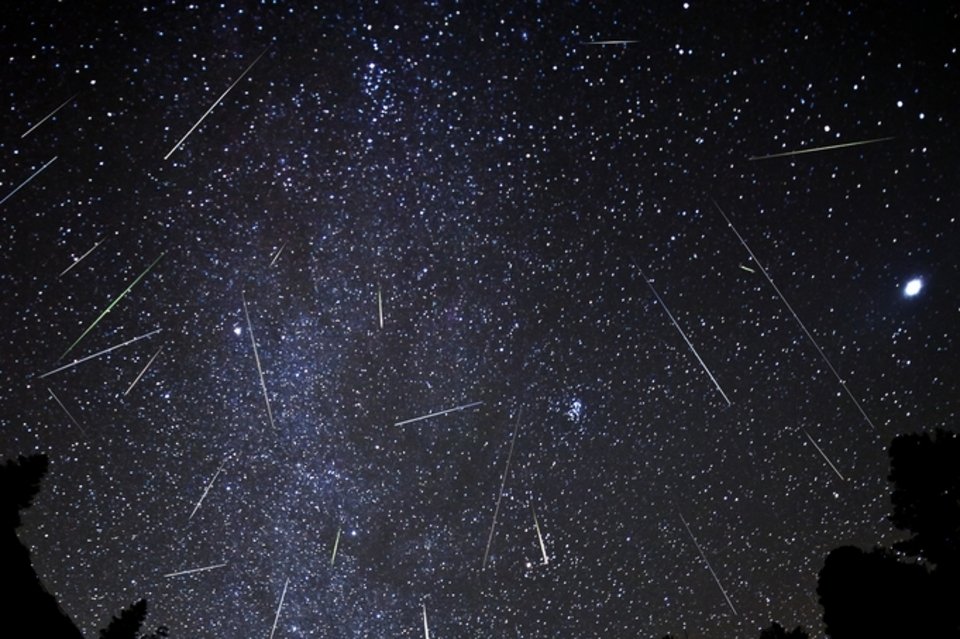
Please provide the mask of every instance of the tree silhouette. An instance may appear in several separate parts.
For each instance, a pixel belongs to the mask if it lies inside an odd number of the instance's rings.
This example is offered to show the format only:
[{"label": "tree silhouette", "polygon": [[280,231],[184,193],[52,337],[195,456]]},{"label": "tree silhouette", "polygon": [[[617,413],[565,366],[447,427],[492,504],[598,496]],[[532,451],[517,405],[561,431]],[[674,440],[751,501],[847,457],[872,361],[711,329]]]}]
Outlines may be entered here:
[{"label": "tree silhouette", "polygon": [[[33,567],[28,549],[18,539],[16,530],[21,524],[20,511],[31,506],[48,468],[48,458],[43,455],[35,455],[0,464],[0,594],[0,638],[83,639],[83,635],[60,607],[52,594],[47,591]],[[141,600],[120,613],[100,635],[100,639],[135,639],[146,614],[147,601]],[[154,634],[141,639],[157,639],[167,636],[167,629],[161,625]]]},{"label": "tree silhouette", "polygon": [[115,616],[107,628],[100,631],[100,639],[136,639],[138,633],[147,613],[147,604],[146,600],[142,599],[122,611],[119,616]]},{"label": "tree silhouette", "polygon": [[763,630],[760,635],[760,639],[809,639],[809,635],[798,625],[794,630],[787,632],[779,623],[773,622],[770,627]]},{"label": "tree silhouette", "polygon": [[907,555],[925,560],[933,565],[934,569],[955,578],[960,566],[960,438],[957,434],[938,429],[932,438],[929,433],[903,435],[894,439],[890,447],[891,468],[889,479],[894,485],[892,497],[893,512],[889,519],[898,529],[911,532],[914,536],[893,546]]}]

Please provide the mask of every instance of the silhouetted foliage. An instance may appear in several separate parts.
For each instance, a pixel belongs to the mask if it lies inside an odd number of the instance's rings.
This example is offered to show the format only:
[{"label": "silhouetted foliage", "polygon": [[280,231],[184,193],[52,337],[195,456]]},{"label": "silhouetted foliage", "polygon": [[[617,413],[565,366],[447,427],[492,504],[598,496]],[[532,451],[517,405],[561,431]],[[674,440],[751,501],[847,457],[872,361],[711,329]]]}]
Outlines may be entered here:
[{"label": "silhouetted foliage", "polygon": [[100,639],[136,639],[137,635],[142,624],[146,617],[147,611],[147,602],[142,599],[122,611],[119,616],[115,616],[106,629],[100,631]]},{"label": "silhouetted foliage", "polygon": [[891,468],[889,478],[894,485],[892,497],[893,510],[890,520],[899,529],[911,532],[914,537],[895,544],[895,548],[908,555],[923,559],[931,563],[933,567],[955,575],[960,567],[960,438],[957,434],[938,429],[932,438],[929,433],[903,435],[894,439],[890,447]]},{"label": "silhouetted foliage", "polygon": [[21,525],[20,510],[29,507],[38,491],[48,466],[48,459],[40,454],[0,464],[0,592],[0,637],[48,637],[82,639],[82,635],[59,605],[53,595],[47,591],[33,568],[29,551],[18,539],[15,529]]},{"label": "silhouetted foliage", "polygon": [[48,468],[48,460],[46,456],[37,454],[29,457],[19,456],[17,461],[10,461],[0,466],[0,484],[3,488],[0,526],[15,528],[19,527],[21,523],[19,512],[31,506],[34,497],[40,489],[40,484]]},{"label": "silhouetted foliage", "polygon": [[[31,505],[40,488],[41,482],[48,469],[48,458],[43,455],[35,455],[0,464],[0,594],[0,637],[15,639],[27,638],[48,639],[84,639],[82,634],[58,604],[54,596],[46,590],[33,567],[29,551],[17,537],[16,530],[21,524],[20,511]],[[122,612],[100,635],[101,639],[134,639],[146,614],[146,601],[142,600]],[[168,635],[166,627],[160,626],[155,634],[141,639],[159,639]]]},{"label": "silhouetted foliage", "polygon": [[760,635],[760,639],[809,639],[809,635],[798,625],[794,630],[787,632],[779,623],[773,622],[771,626],[763,630]]}]

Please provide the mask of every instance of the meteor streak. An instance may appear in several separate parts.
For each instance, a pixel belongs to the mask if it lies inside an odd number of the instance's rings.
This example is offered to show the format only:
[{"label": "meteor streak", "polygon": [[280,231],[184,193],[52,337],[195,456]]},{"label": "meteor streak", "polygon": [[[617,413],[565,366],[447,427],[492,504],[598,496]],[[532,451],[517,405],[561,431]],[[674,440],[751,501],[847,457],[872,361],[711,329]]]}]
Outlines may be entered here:
[{"label": "meteor streak", "polygon": [[791,151],[766,155],[749,157],[748,160],[752,161],[769,159],[792,156],[811,153],[865,145],[887,141],[894,139],[894,137],[885,137],[851,142],[810,148]]},{"label": "meteor streak", "polygon": [[582,42],[582,44],[599,46],[622,45],[630,44],[639,42],[636,40],[601,40],[599,41],[588,41]]},{"label": "meteor streak", "polygon": [[72,415],[63,403],[54,393],[49,387],[48,390],[51,396],[63,410],[69,418],[81,431],[87,437],[87,433],[79,423]]},{"label": "meteor streak", "polygon": [[224,567],[228,565],[227,563],[222,563],[214,565],[191,569],[181,571],[163,575],[163,577],[168,578],[192,574],[216,569]]},{"label": "meteor streak", "polygon": [[425,603],[422,603],[423,622],[424,628],[424,639],[430,639],[430,634],[428,624],[427,613]]},{"label": "meteor streak", "polygon": [[247,304],[244,293],[241,292],[245,317],[250,335],[258,373],[264,398],[269,421],[271,428],[275,430],[275,426],[266,386],[256,343],[248,310]]},{"label": "meteor streak", "polygon": [[198,510],[218,476],[222,471],[229,458],[229,454],[219,466],[215,474],[205,488],[201,496],[187,520],[192,520],[192,518]]},{"label": "meteor streak", "polygon": [[220,96],[201,117],[174,146],[164,157],[166,161],[183,143],[226,96],[249,72],[270,48],[268,45],[241,74]]},{"label": "meteor streak", "polygon": [[165,255],[166,250],[157,258],[116,298],[111,303],[84,331],[59,358],[61,359],[67,355],[115,306],[126,295],[130,292],[133,288]]},{"label": "meteor streak", "polygon": [[74,261],[73,263],[60,273],[59,277],[61,277],[74,268],[81,261],[94,251],[99,245],[103,243],[107,238],[102,238],[96,242],[94,246],[81,256]]},{"label": "meteor streak", "polygon": [[289,582],[289,578],[287,578],[283,589],[278,607],[272,629],[271,628],[270,639],[273,639],[279,618],[285,596]]},{"label": "meteor streak", "polygon": [[738,266],[743,270],[750,273],[754,273],[757,272],[753,269],[742,264]]},{"label": "meteor streak", "polygon": [[58,156],[55,156],[45,164],[9,193],[0,201],[0,205],[4,204],[9,199],[16,193],[52,164],[52,163],[58,159]]},{"label": "meteor streak", "polygon": [[162,350],[162,345],[146,364],[140,372],[122,395],[127,396],[129,393],[138,382],[145,373]]},{"label": "meteor streak", "polygon": [[337,528],[338,530],[335,539],[331,560],[331,565],[334,565],[337,553],[339,542],[341,535],[342,530],[342,526]]},{"label": "meteor streak", "polygon": [[271,267],[275,264],[283,250],[284,250],[286,243],[287,242],[284,242],[275,254],[269,266]]},{"label": "meteor streak", "polygon": [[443,415],[454,412],[463,410],[477,406],[482,405],[482,401],[462,405],[448,409],[443,410],[417,417],[395,423],[394,426],[400,426],[434,417]]},{"label": "meteor streak", "polygon": [[789,303],[782,292],[772,279],[768,272],[759,261],[744,239],[734,226],[717,202],[714,199],[713,203],[721,215],[772,287],[827,366],[868,424],[876,430],[875,426],[859,402],[849,389],[840,375],[810,332]]},{"label": "meteor streak", "polygon": [[146,334],[138,336],[120,344],[118,344],[93,354],[82,358],[38,376],[41,379],[70,368],[87,361],[109,353],[115,350],[126,346],[159,333],[163,329],[157,329]]},{"label": "meteor streak", "polygon": [[549,562],[543,538],[541,532],[536,514],[532,504],[531,505],[531,510],[539,543],[541,550],[543,558],[543,565],[547,565]]},{"label": "meteor streak", "polygon": [[384,323],[383,314],[382,291],[380,286],[378,284],[378,302],[379,322],[379,326],[382,330]]},{"label": "meteor streak", "polygon": [[28,129],[20,138],[23,139],[62,109],[68,104],[75,99],[78,94],[74,94],[39,121]]},{"label": "meteor streak", "polygon": [[511,441],[499,491],[491,526],[482,563],[482,569],[485,569],[491,547],[498,515],[511,460],[520,423],[520,419],[522,414],[522,407],[519,411]]},{"label": "meteor streak", "polygon": [[816,449],[823,458],[842,481],[846,481],[842,474],[838,470],[821,448],[805,429],[802,430],[806,436],[811,443]]},{"label": "meteor streak", "polygon": [[723,390],[714,376],[705,363],[664,302],[652,283],[638,267],[642,276],[666,313],[702,367],[726,402],[728,406],[732,405],[731,401]]},{"label": "meteor streak", "polygon": [[693,534],[688,524],[681,513],[680,517],[686,529],[698,551],[726,600],[727,603],[735,615],[739,615],[726,591],[723,587],[717,575],[711,566],[697,540]]}]

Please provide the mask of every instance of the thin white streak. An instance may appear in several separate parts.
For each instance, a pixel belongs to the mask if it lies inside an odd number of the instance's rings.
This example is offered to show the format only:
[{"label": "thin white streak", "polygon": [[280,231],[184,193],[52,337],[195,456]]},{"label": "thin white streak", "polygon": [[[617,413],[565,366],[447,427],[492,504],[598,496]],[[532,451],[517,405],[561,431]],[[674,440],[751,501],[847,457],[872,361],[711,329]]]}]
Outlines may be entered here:
[{"label": "thin white streak", "polygon": [[706,556],[692,532],[688,524],[681,513],[680,517],[687,531],[694,543],[697,549],[726,600],[734,615],[739,615],[726,591],[722,585],[716,573],[710,564]]},{"label": "thin white streak", "polygon": [[4,204],[9,199],[20,190],[58,159],[58,156],[55,156],[45,164],[18,186],[15,188],[6,196],[0,201],[0,205]]},{"label": "thin white streak", "polygon": [[99,245],[103,243],[107,238],[103,238],[98,240],[94,246],[81,256],[74,261],[73,263],[60,273],[59,277],[61,277],[67,273],[71,270],[84,259],[96,249]]},{"label": "thin white streak", "polygon": [[168,159],[206,118],[212,111],[226,96],[248,73],[270,48],[268,45],[256,58],[226,90],[220,96],[190,129],[174,146],[164,157],[164,161]]},{"label": "thin white streak", "polygon": [[155,330],[122,343],[108,348],[88,356],[76,360],[70,363],[60,367],[38,376],[41,379],[70,368],[79,364],[106,354],[112,351],[131,344],[135,342],[152,336],[160,332],[162,329]]},{"label": "thin white streak", "polygon": [[895,138],[891,136],[885,137],[824,146],[759,156],[754,156],[747,158],[751,161],[778,158],[838,149],[864,145],[892,140]]},{"label": "thin white streak", "polygon": [[142,377],[162,350],[162,345],[157,351],[150,359],[143,368],[123,394],[125,396],[129,394],[129,393]]},{"label": "thin white streak", "polygon": [[49,387],[48,390],[51,396],[63,410],[67,415],[72,422],[78,427],[85,436],[87,436],[86,432],[76,419],[72,415],[63,403],[54,393]]},{"label": "thin white streak", "polygon": [[482,405],[482,401],[462,405],[448,409],[443,410],[417,417],[394,423],[394,426],[400,426],[434,417],[443,415],[477,406]]},{"label": "thin white streak", "polygon": [[842,474],[838,470],[832,462],[827,456],[821,448],[805,429],[802,430],[806,436],[830,467],[837,475],[842,481],[846,481]]},{"label": "thin white streak", "polygon": [[846,384],[805,325],[801,320],[782,292],[772,279],[767,271],[757,258],[746,242],[716,201],[712,201],[719,212],[770,284],[825,363],[860,413],[871,427],[877,429],[859,402],[849,389]]},{"label": "thin white streak", "polygon": [[219,564],[186,570],[163,575],[163,577],[168,578],[180,576],[202,572],[220,568],[227,566],[227,562]]},{"label": "thin white streak", "polygon": [[726,402],[729,407],[732,404],[730,400],[691,342],[678,323],[650,280],[646,276],[642,270],[638,268],[642,276],[666,313],[706,373]]},{"label": "thin white streak", "polygon": [[482,569],[485,569],[491,547],[499,511],[511,460],[520,423],[520,419],[522,414],[522,407],[518,412],[518,416],[515,425],[502,478],[491,526],[482,562]]},{"label": "thin white streak", "polygon": [[21,139],[25,138],[32,132],[53,116],[68,104],[75,99],[78,94],[74,94],[42,119],[28,129],[21,137]]},{"label": "thin white streak", "polygon": [[267,411],[268,416],[271,428],[275,430],[275,426],[266,386],[253,330],[244,293],[242,292],[243,307],[253,348],[258,373]]}]

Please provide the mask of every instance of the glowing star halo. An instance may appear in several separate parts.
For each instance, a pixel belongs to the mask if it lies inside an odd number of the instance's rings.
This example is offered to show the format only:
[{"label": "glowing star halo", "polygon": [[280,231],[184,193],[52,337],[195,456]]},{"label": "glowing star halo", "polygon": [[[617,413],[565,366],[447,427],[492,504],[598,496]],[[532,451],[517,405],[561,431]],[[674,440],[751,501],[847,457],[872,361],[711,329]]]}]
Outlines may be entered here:
[{"label": "glowing star halo", "polygon": [[904,295],[908,297],[912,297],[917,295],[923,287],[923,283],[922,279],[918,278],[914,278],[907,282],[904,286]]}]

